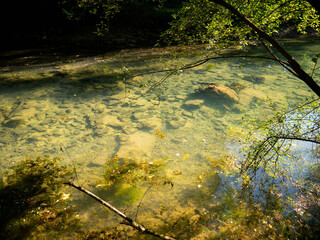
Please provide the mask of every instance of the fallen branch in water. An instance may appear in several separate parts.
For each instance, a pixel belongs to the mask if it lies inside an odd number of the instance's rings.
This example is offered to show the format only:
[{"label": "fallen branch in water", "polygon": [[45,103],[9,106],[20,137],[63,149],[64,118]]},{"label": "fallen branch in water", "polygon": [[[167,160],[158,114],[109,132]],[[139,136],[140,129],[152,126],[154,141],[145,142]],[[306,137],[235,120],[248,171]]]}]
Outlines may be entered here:
[{"label": "fallen branch in water", "polygon": [[151,235],[157,237],[161,239],[170,240],[175,240],[174,238],[160,234],[157,233],[144,227],[143,225],[138,223],[132,219],[128,217],[123,213],[116,208],[111,205],[107,202],[102,199],[91,192],[80,186],[72,182],[67,182],[65,184],[77,189],[82,192],[88,195],[109,209],[117,214],[121,217],[126,220],[126,224],[136,229],[140,232],[142,233]]}]

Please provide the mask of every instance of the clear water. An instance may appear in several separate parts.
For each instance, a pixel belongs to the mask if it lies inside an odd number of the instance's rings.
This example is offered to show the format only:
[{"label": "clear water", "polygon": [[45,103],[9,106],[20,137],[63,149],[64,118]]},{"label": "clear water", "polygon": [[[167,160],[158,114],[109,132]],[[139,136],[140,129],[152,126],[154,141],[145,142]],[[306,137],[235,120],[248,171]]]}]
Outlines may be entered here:
[{"label": "clear water", "polygon": [[[148,226],[158,227],[184,216],[191,216],[205,212],[218,190],[225,185],[225,181],[215,173],[209,159],[217,159],[233,153],[238,140],[228,132],[230,128],[245,128],[241,123],[243,118],[262,118],[272,114],[272,109],[267,102],[268,98],[277,106],[297,103],[312,94],[305,85],[276,63],[264,60],[232,59],[216,60],[171,77],[151,93],[146,93],[149,86],[165,77],[166,73],[149,74],[124,80],[120,74],[127,71],[139,73],[166,68],[172,64],[167,49],[150,50],[150,49],[82,59],[76,59],[67,63],[56,63],[22,67],[2,68],[0,74],[1,80],[0,97],[0,122],[4,122],[18,98],[24,102],[22,108],[10,118],[11,122],[0,125],[0,170],[5,171],[14,163],[23,159],[25,155],[47,154],[64,158],[63,163],[76,165],[80,183],[121,209],[125,209],[128,215],[135,216],[139,202],[144,197],[137,218]],[[107,191],[95,188],[102,176],[105,160],[116,155],[132,158],[139,162],[144,161],[152,162],[160,158],[167,162],[163,170],[175,186],[155,186],[149,189],[148,183],[138,183],[134,187],[122,184]],[[85,226],[91,229],[101,229],[119,223],[111,212],[101,210],[99,206],[85,196],[74,192],[74,198]],[[289,50],[308,70],[312,69],[312,54],[320,51],[318,41],[291,40],[283,43]],[[209,96],[204,96],[194,93],[200,88],[204,87],[204,83],[217,83],[233,87],[239,95],[240,102],[232,105],[220,100],[214,100]],[[190,100],[203,100],[193,105],[188,104]],[[263,49],[253,49],[253,54],[259,54]],[[263,77],[263,83],[252,81]],[[191,61],[192,57],[185,57],[182,61]],[[158,137],[157,132],[163,133],[164,138]]]}]

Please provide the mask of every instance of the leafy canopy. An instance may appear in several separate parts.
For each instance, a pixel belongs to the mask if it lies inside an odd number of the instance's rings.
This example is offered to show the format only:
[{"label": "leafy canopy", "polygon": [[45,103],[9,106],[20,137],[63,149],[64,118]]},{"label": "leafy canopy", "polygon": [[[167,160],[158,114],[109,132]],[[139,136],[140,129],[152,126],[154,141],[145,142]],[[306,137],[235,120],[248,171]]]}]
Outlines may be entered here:
[{"label": "leafy canopy", "polygon": [[163,5],[166,0],[144,0],[140,1],[136,0],[129,1],[119,0],[93,0],[95,1],[87,0],[62,0],[60,4],[63,11],[67,16],[70,19],[80,20],[89,16],[94,16],[97,20],[97,29],[96,33],[99,35],[103,35],[105,32],[109,31],[109,23],[112,18],[117,14],[127,5],[135,5],[140,6],[144,4],[148,4],[148,3],[152,5],[159,6]]},{"label": "leafy canopy", "polygon": [[[163,34],[163,38],[170,43],[189,44],[201,42],[204,43],[228,43],[237,41],[241,43],[246,44],[248,40],[258,38],[252,32],[252,30],[249,26],[245,25],[226,8],[216,3],[220,1],[210,0],[188,0],[183,6],[174,16],[174,20],[171,24],[171,27]],[[287,25],[296,25],[297,29],[300,33],[306,33],[307,26],[317,31],[319,30],[319,16],[314,8],[305,0],[253,0],[249,1],[239,0],[229,0],[225,1],[234,7],[267,34],[276,34]]]}]

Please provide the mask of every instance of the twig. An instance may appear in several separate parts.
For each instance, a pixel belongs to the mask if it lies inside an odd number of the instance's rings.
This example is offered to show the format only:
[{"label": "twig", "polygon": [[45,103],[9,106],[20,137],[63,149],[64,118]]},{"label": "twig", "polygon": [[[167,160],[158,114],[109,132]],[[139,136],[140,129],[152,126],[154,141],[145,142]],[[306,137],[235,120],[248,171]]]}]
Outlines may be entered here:
[{"label": "twig", "polygon": [[295,72],[291,70],[288,66],[291,66],[288,63],[284,62],[277,57],[272,51],[263,41],[259,36],[259,40],[263,46],[264,47],[265,47],[268,52],[275,58],[275,60],[292,74],[297,77],[299,77]]},{"label": "twig", "polygon": [[311,76],[313,76],[315,72],[315,70],[318,68],[316,68],[320,55],[320,54],[318,54],[316,59],[315,60],[314,68],[313,69],[311,73]]},{"label": "twig", "polygon": [[169,72],[168,74],[159,81],[150,86],[150,88],[145,92],[148,93],[154,89],[154,88],[159,86],[165,81],[173,75],[174,75],[181,71],[194,68],[203,64],[211,60],[221,59],[236,58],[245,58],[260,59],[264,59],[276,61],[278,62],[279,61],[272,57],[263,56],[243,55],[227,55],[223,56],[220,56],[206,57],[197,61],[187,64],[178,68],[155,71],[139,74],[134,76],[139,76],[163,72]]},{"label": "twig", "polygon": [[166,72],[170,72],[169,75],[173,75],[172,74],[171,72],[175,72],[174,73],[180,70],[184,70],[193,68],[201,65],[209,61],[210,60],[222,59],[233,58],[254,58],[271,60],[276,61],[274,58],[265,56],[243,55],[225,55],[223,56],[213,56],[211,57],[207,56],[196,61],[182,66],[180,67],[168,69],[164,69],[152,71],[147,72],[143,73],[136,74],[129,77],[127,78],[132,78],[134,77],[148,75],[153,74]]},{"label": "twig", "polygon": [[75,162],[74,160],[69,153],[64,144],[60,143],[60,149],[63,153],[67,154],[68,157],[71,161],[73,165],[73,170],[75,177],[74,177],[78,183],[79,184],[80,184],[76,168]]},{"label": "twig", "polygon": [[66,182],[65,184],[77,189],[82,192],[88,195],[109,209],[117,214],[125,220],[126,220],[127,224],[132,227],[136,229],[140,232],[142,233],[151,235],[157,237],[161,239],[170,240],[175,240],[174,238],[157,233],[152,230],[146,228],[141,224],[138,223],[132,219],[127,216],[122,212],[110,204],[91,192],[80,186],[72,182]]},{"label": "twig", "polygon": [[141,206],[141,204],[148,191],[152,188],[152,185],[150,185],[147,190],[146,190],[139,203],[137,207],[136,215],[135,216],[135,220],[137,220],[138,213]]},{"label": "twig", "polygon": [[259,36],[259,40],[262,45],[275,59],[278,63],[286,69],[292,74],[297,77],[299,77],[298,74],[297,74],[288,67],[289,66],[291,66],[288,63],[284,62],[277,57],[272,51],[263,41]]}]

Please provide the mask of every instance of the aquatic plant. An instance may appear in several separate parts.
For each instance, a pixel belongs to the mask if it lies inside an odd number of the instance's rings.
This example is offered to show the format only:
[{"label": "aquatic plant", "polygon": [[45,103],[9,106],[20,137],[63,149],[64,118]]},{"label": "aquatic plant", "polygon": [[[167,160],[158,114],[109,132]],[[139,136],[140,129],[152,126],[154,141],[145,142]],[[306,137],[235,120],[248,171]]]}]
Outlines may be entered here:
[{"label": "aquatic plant", "polygon": [[150,183],[155,185],[163,183],[164,184],[171,184],[173,187],[173,184],[170,179],[168,179],[165,175],[160,172],[161,167],[165,165],[166,161],[162,160],[158,160],[150,162],[146,161],[138,162],[132,159],[124,158],[119,158],[117,155],[113,158],[107,159],[105,167],[104,182],[99,184],[100,187],[108,187],[116,183],[119,183],[125,181],[125,182],[133,185],[141,181],[146,181]]},{"label": "aquatic plant", "polygon": [[67,202],[71,200],[68,195],[62,191],[63,184],[70,175],[71,171],[66,167],[60,167],[58,158],[51,158],[48,156],[38,157],[33,158],[27,157],[12,167],[11,172],[9,172],[3,177],[0,189],[0,235],[2,239],[19,239],[29,236],[38,236],[45,232],[49,235],[53,236],[63,230],[65,232],[78,227],[79,220],[74,212],[72,207],[67,205]]},{"label": "aquatic plant", "polygon": [[210,163],[213,168],[214,168],[214,172],[217,173],[221,172],[225,174],[227,174],[231,173],[235,171],[235,160],[234,156],[230,155],[226,155],[228,156],[225,156],[217,158],[213,158],[207,157],[207,159]]}]

